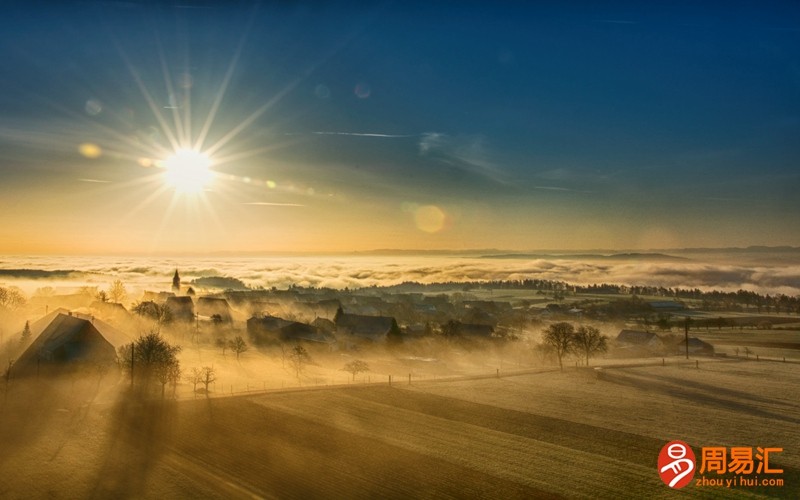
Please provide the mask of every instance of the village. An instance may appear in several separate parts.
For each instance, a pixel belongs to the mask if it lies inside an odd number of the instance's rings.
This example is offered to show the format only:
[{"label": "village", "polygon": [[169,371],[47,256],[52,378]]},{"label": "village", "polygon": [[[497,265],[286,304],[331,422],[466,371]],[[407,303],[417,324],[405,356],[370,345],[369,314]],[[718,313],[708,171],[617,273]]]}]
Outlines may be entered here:
[{"label": "village", "polygon": [[[222,357],[200,388],[208,394],[229,362],[226,352],[240,365],[243,358],[255,364],[258,354],[278,353],[285,374],[269,378],[300,385],[348,381],[322,375],[344,369],[338,364],[358,362],[361,368],[351,373],[353,382],[359,372],[372,372],[365,380],[382,380],[394,373],[427,372],[444,376],[496,371],[511,358],[518,369],[567,363],[585,367],[592,362],[669,357],[769,356],[794,359],[798,346],[776,335],[781,325],[799,321],[792,313],[764,315],[735,307],[733,312],[704,311],[707,301],[601,294],[591,287],[579,294],[560,283],[534,283],[532,287],[498,284],[494,287],[452,285],[448,287],[405,284],[400,287],[342,290],[294,287],[250,289],[234,278],[212,278],[183,283],[177,269],[169,290],[144,291],[139,300],[130,301],[120,280],[110,284],[107,290],[82,290],[69,294],[37,294],[26,301],[8,302],[3,313],[5,339],[0,342],[6,388],[10,380],[80,370],[122,374],[132,364],[130,346],[147,333],[157,333],[172,345],[185,348],[170,376],[162,376],[161,391],[169,381],[175,395],[179,384],[197,394],[201,375],[187,376],[188,371],[212,370],[208,355],[194,364],[208,364],[192,368],[188,357],[202,348]],[[546,332],[555,325],[567,325],[570,330],[590,325],[596,337],[583,353],[547,338]],[[244,391],[266,377],[240,373],[234,377]],[[294,369],[285,367],[295,357]],[[762,334],[744,336],[745,330]],[[377,358],[370,369],[367,359]],[[409,360],[419,361],[409,369]]]}]

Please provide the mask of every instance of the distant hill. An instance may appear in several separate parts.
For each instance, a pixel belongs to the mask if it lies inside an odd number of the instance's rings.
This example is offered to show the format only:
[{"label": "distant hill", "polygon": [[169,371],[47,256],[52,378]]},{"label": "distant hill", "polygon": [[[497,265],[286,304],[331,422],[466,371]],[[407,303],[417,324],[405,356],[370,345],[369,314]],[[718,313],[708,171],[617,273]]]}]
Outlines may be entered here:
[{"label": "distant hill", "polygon": [[688,248],[679,249],[674,250],[683,253],[721,253],[719,252],[729,253],[800,253],[800,247],[784,246],[750,246],[746,247],[734,247],[712,248]]},{"label": "distant hill", "polygon": [[543,259],[596,260],[636,260],[659,261],[688,261],[688,258],[659,253],[629,253],[607,254],[568,254],[537,254],[515,253],[506,253],[504,254],[493,254],[480,256],[481,258],[490,259]]},{"label": "distant hill", "polygon": [[194,286],[197,286],[230,290],[247,290],[250,288],[243,282],[236,278],[228,277],[215,276],[211,277],[202,277],[195,279],[190,283]]},{"label": "distant hill", "polygon": [[86,274],[86,272],[74,270],[51,270],[29,269],[0,269],[0,277],[27,279],[67,278],[73,275],[80,274]]}]

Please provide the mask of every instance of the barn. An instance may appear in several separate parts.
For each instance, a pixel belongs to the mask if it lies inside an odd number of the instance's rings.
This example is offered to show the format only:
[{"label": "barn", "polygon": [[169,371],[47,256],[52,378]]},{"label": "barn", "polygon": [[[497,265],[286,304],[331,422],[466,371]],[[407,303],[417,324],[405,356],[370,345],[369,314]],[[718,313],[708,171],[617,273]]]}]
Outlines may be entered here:
[{"label": "barn", "polygon": [[128,337],[104,323],[95,320],[89,316],[80,316],[73,313],[58,312],[22,354],[13,366],[13,371],[16,376],[27,376],[40,374],[61,373],[87,364],[94,365],[115,365],[117,361],[117,349],[131,341]]}]

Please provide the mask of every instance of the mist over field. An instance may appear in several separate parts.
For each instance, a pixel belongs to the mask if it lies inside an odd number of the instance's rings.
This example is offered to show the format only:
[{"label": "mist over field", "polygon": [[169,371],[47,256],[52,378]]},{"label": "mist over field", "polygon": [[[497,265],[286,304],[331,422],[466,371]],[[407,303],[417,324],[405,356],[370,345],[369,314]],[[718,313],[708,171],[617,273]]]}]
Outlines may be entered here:
[{"label": "mist over field", "polygon": [[156,257],[36,256],[4,257],[0,260],[0,284],[15,285],[30,295],[43,286],[68,289],[83,286],[103,286],[119,278],[133,290],[155,289],[166,286],[177,268],[186,282],[203,277],[230,277],[240,280],[249,287],[286,288],[291,285],[321,287],[338,289],[393,285],[408,281],[424,283],[535,279],[561,281],[571,284],[583,285],[600,283],[672,287],[706,290],[735,291],[741,289],[764,294],[796,295],[800,293],[800,251],[720,251],[709,252],[613,254],[469,255],[407,255],[274,256]]},{"label": "mist over field", "polygon": [[48,0],[3,3],[0,36],[0,500],[22,499],[623,499],[682,498],[800,498],[800,146],[800,2],[269,2]]}]

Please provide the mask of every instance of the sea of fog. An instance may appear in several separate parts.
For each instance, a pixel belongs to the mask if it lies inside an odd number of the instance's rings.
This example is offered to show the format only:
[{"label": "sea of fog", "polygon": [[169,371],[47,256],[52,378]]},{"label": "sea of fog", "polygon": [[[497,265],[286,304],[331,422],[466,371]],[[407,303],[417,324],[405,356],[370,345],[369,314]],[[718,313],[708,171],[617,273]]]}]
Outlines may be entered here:
[{"label": "sea of fog", "polygon": [[60,293],[67,293],[82,286],[106,287],[115,280],[122,280],[129,292],[169,289],[175,269],[179,270],[183,283],[188,284],[200,277],[220,276],[237,278],[249,286],[284,289],[292,285],[336,288],[340,289],[397,284],[406,281],[431,282],[536,279],[563,281],[572,284],[604,283],[725,290],[732,291],[743,289],[762,293],[800,295],[800,252],[794,250],[775,253],[757,252],[699,252],[667,255],[659,254],[609,255],[595,254],[473,256],[453,255],[350,255],[328,256],[215,256],[211,257],[93,256],[0,256],[0,286],[17,286],[29,295],[44,287],[53,287]]}]

